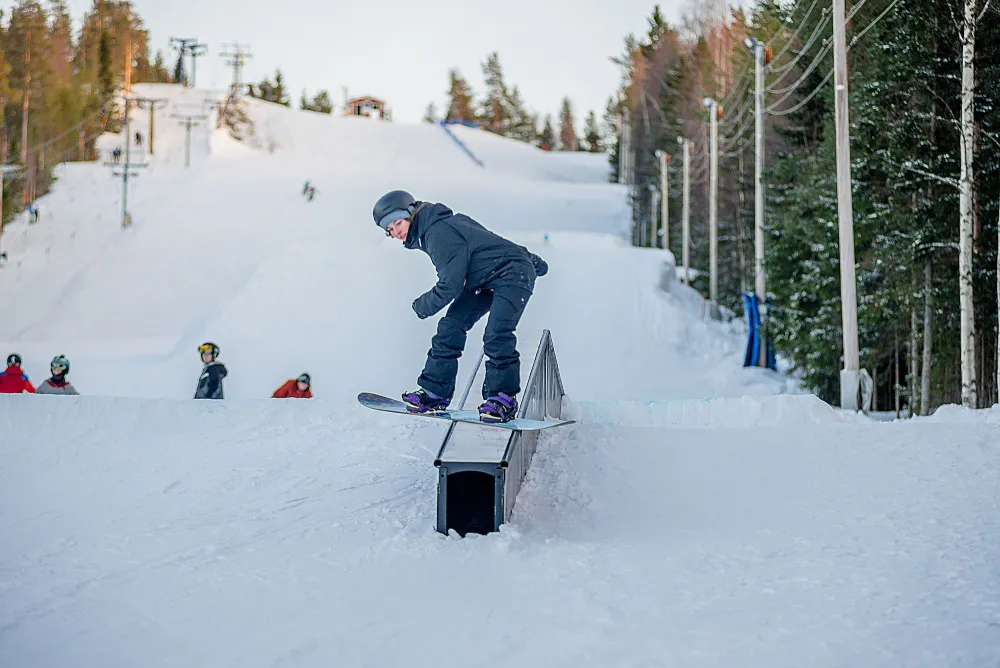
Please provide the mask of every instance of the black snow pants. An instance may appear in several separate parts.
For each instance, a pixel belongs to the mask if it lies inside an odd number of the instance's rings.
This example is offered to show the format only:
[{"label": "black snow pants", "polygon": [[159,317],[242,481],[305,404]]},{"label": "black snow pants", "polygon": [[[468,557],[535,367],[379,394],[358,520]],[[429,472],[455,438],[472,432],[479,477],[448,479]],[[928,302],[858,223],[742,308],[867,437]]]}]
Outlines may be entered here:
[{"label": "black snow pants", "polygon": [[501,392],[514,397],[520,390],[520,362],[516,344],[515,330],[532,292],[534,277],[524,286],[501,286],[491,290],[470,291],[466,289],[452,303],[438,325],[437,332],[433,338],[424,369],[418,380],[418,386],[438,396],[450,399],[454,395],[459,359],[466,344],[468,332],[488,311],[489,315],[484,334],[484,348],[486,356],[486,376],[483,388],[484,400]]}]

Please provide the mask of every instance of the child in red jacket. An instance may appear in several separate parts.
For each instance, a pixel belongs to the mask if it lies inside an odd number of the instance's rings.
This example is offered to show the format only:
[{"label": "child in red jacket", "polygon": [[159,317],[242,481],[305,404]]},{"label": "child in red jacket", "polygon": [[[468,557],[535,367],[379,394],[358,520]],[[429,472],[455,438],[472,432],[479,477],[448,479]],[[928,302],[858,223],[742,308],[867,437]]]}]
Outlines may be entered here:
[{"label": "child in red jacket", "polygon": [[309,374],[303,373],[296,379],[290,379],[275,391],[271,398],[312,398],[311,387],[311,380]]},{"label": "child in red jacket", "polygon": [[21,367],[22,363],[22,358],[16,353],[8,356],[7,361],[7,367],[5,371],[0,373],[0,393],[9,393],[13,394],[24,393],[35,393],[35,389],[28,377],[23,371]]}]

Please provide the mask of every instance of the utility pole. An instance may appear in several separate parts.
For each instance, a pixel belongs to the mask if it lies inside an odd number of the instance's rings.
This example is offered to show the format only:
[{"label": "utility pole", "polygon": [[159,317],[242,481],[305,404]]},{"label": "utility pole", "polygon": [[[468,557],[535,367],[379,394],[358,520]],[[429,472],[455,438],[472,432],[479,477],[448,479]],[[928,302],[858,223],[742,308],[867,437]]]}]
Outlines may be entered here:
[{"label": "utility pole", "polygon": [[207,54],[207,45],[205,44],[194,42],[189,45],[188,47],[191,58],[192,69],[191,78],[191,88],[196,88],[196,61],[197,57]]},{"label": "utility pole", "polygon": [[155,125],[154,123],[155,111],[165,107],[168,101],[166,98],[133,98],[140,109],[149,110],[149,130],[148,137],[149,151],[150,155],[154,155],[154,135]]},{"label": "utility pole", "polygon": [[233,79],[231,96],[233,100],[238,100],[241,94],[242,88],[242,72],[247,60],[253,57],[248,48],[237,43],[230,45],[224,45],[224,48],[231,49],[222,52],[218,55],[227,59],[227,64],[233,66]]},{"label": "utility pole", "polygon": [[[130,111],[133,100],[126,96],[124,101],[125,103],[125,123],[123,137],[125,160],[121,174],[123,186],[122,201],[122,228],[130,227],[131,223],[131,217],[127,207],[128,197],[128,182],[130,176],[138,176],[138,172],[132,172],[133,168],[144,167],[148,166],[143,163],[131,163],[131,155],[130,148],[131,144],[130,121]],[[114,161],[105,163],[105,165],[112,166],[112,175],[118,175],[114,168],[118,166]]]},{"label": "utility pole", "polygon": [[755,291],[763,306],[766,299],[766,285],[764,265],[764,237],[763,232],[764,210],[764,186],[763,179],[764,157],[764,95],[765,91],[764,78],[764,45],[755,39],[749,37],[747,41],[754,51],[755,65],[755,227]]},{"label": "utility pole", "polygon": [[669,180],[668,163],[670,159],[670,155],[661,150],[656,150],[656,156],[659,160],[659,165],[661,181],[661,247],[669,250]]},{"label": "utility pole", "polygon": [[184,57],[188,54],[188,45],[197,41],[193,38],[180,38],[170,37],[169,42],[171,49],[178,52],[179,58],[183,61]]},{"label": "utility pole", "polygon": [[835,102],[837,182],[841,284],[841,302],[843,335],[844,367],[840,374],[841,388],[841,407],[846,410],[858,411],[858,396],[860,385],[860,374],[856,287],[850,160],[850,149],[845,22],[845,0],[834,0],[833,30],[834,36]]},{"label": "utility pole", "polygon": [[684,270],[683,279],[685,284],[690,286],[689,256],[690,239],[690,142],[687,138],[678,137],[678,143],[682,144],[683,160],[683,183],[682,206],[682,262]]},{"label": "utility pole", "polygon": [[718,121],[721,115],[722,110],[715,99],[706,98],[704,102],[710,111],[710,183],[709,206],[709,235],[710,257],[710,299],[713,303],[718,304]]},{"label": "utility pole", "polygon": [[170,37],[170,45],[173,50],[178,51],[182,59],[187,55],[191,55],[191,65],[192,69],[188,87],[192,89],[195,85],[195,76],[196,58],[201,55],[205,55],[207,46],[204,44],[198,43],[196,38],[178,38]]},{"label": "utility pole", "polygon": [[[746,38],[745,45],[754,50],[755,70],[755,295],[759,303],[759,311],[762,325],[766,319],[767,307],[766,277],[764,263],[764,235],[765,195],[763,178],[765,134],[765,106],[764,102],[765,86],[764,69],[768,61],[766,46],[754,38]],[[762,329],[761,336],[761,350],[765,351],[759,357],[759,366],[767,367],[768,353],[768,343]]]},{"label": "utility pole", "polygon": [[632,165],[630,127],[628,112],[624,110],[619,117],[620,130],[619,165],[619,183],[628,186],[632,186]]},{"label": "utility pole", "polygon": [[650,193],[650,217],[648,237],[648,247],[655,248],[658,246],[657,233],[659,226],[657,223],[658,215],[659,203],[658,199],[659,195],[659,191],[654,184],[649,184],[648,188]]},{"label": "utility pole", "polygon": [[199,125],[203,121],[209,118],[209,114],[197,113],[195,114],[173,114],[171,117],[179,120],[181,124],[185,126],[186,132],[185,155],[185,167],[190,167],[190,145],[191,131],[192,127]]}]

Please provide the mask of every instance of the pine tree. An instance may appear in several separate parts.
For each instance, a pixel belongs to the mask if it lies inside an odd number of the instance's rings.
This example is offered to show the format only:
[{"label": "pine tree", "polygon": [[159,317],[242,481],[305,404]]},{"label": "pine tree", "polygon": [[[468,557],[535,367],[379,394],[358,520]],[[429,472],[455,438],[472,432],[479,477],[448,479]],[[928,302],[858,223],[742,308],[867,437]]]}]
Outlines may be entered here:
[{"label": "pine tree", "polygon": [[273,84],[267,77],[255,85],[251,84],[249,87],[249,96],[265,101],[286,106],[290,106],[290,100],[286,92],[281,71],[277,69]]},{"label": "pine tree", "polygon": [[424,114],[423,121],[427,123],[437,123],[438,121],[436,107],[434,102],[429,102]]},{"label": "pine tree", "polygon": [[186,85],[187,79],[183,54],[179,54],[173,72],[173,81],[178,84]]},{"label": "pine tree", "polygon": [[286,93],[283,79],[283,75],[280,70],[280,69],[276,70],[273,92],[273,99],[271,101],[284,106],[290,106],[290,100]]},{"label": "pine tree", "polygon": [[166,83],[170,82],[170,75],[166,69],[165,64],[164,56],[162,51],[158,50],[153,65],[153,72],[150,81],[153,83]]},{"label": "pine tree", "polygon": [[525,109],[518,86],[515,85],[510,93],[509,100],[511,112],[510,126],[506,136],[514,138],[525,142],[532,143],[537,139],[537,119]]},{"label": "pine tree", "polygon": [[49,0],[49,31],[46,39],[47,45],[46,51],[49,69],[52,73],[54,82],[62,87],[72,85],[71,63],[73,52],[72,24],[65,0]]},{"label": "pine tree", "polygon": [[511,120],[510,95],[505,83],[499,57],[497,52],[492,52],[482,66],[486,90],[481,107],[480,116],[487,129],[494,133],[509,136]]},{"label": "pine tree", "polygon": [[563,151],[576,151],[578,141],[574,125],[575,121],[573,115],[570,101],[568,97],[564,97],[562,103],[560,115],[559,149]]},{"label": "pine tree", "polygon": [[472,91],[467,82],[462,78],[457,69],[452,69],[449,73],[450,84],[448,93],[449,105],[446,116],[446,120],[455,120],[476,121],[476,116],[472,106]]},{"label": "pine tree", "polygon": [[538,138],[538,145],[544,150],[553,150],[555,141],[555,133],[553,128],[551,114],[546,114],[543,128]]},{"label": "pine tree", "polygon": [[595,113],[592,109],[587,115],[584,129],[586,146],[586,150],[593,153],[598,153],[603,151],[601,134],[596,117]]},{"label": "pine tree", "polygon": [[333,105],[330,93],[324,89],[318,92],[313,98],[311,104],[312,110],[318,113],[331,114],[333,110]]}]

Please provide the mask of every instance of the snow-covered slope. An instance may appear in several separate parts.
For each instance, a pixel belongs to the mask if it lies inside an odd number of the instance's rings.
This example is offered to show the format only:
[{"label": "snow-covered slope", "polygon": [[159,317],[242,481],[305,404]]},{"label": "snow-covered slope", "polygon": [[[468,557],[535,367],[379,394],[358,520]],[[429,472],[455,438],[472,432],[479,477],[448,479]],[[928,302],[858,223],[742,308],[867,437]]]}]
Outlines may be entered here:
[{"label": "snow-covered slope", "polygon": [[814,424],[672,429],[577,424],[552,433],[537,454],[509,524],[491,537],[445,538],[433,532],[436,476],[430,463],[443,430],[436,422],[370,413],[330,400],[205,402],[97,398],[13,397],[0,402],[1,447],[0,665],[9,666],[376,666],[768,666],[990,666],[1000,659],[997,489],[996,424],[875,425],[841,421],[834,413]]},{"label": "snow-covered slope", "polygon": [[[624,192],[606,181],[606,157],[552,154],[467,128],[453,129],[486,166],[477,166],[440,127],[327,117],[249,101],[259,149],[214,132],[214,120],[192,129],[191,169],[184,169],[185,132],[171,114],[198,108],[210,94],[158,85],[138,92],[171,99],[156,116],[156,153],[129,193],[133,227],[120,229],[120,183],[98,165],[65,165],[36,225],[12,224],[0,240],[10,259],[0,272],[0,347],[22,353],[36,381],[56,352],[69,355],[81,397],[0,397],[0,666],[608,666],[991,665],[1000,660],[1000,618],[996,414],[943,412],[935,420],[883,424],[838,413],[771,372],[741,368],[742,328],[703,321],[694,294],[657,289],[666,253],[629,247],[621,238],[629,217]],[[413,386],[437,320],[417,321],[409,303],[435,280],[432,265],[381,234],[369,216],[374,199],[392,187],[447,203],[541,253],[552,269],[538,284],[519,331],[524,342],[544,327],[552,331],[574,425],[544,435],[510,523],[498,534],[461,540],[434,533],[436,471],[430,464],[446,428],[439,422],[366,411],[353,400],[360,390],[396,393]],[[218,342],[230,371],[224,402],[189,401],[200,367],[195,346],[206,338]],[[267,400],[276,385],[305,370],[314,376],[315,401]],[[307,178],[319,189],[312,203],[300,195]]]}]

